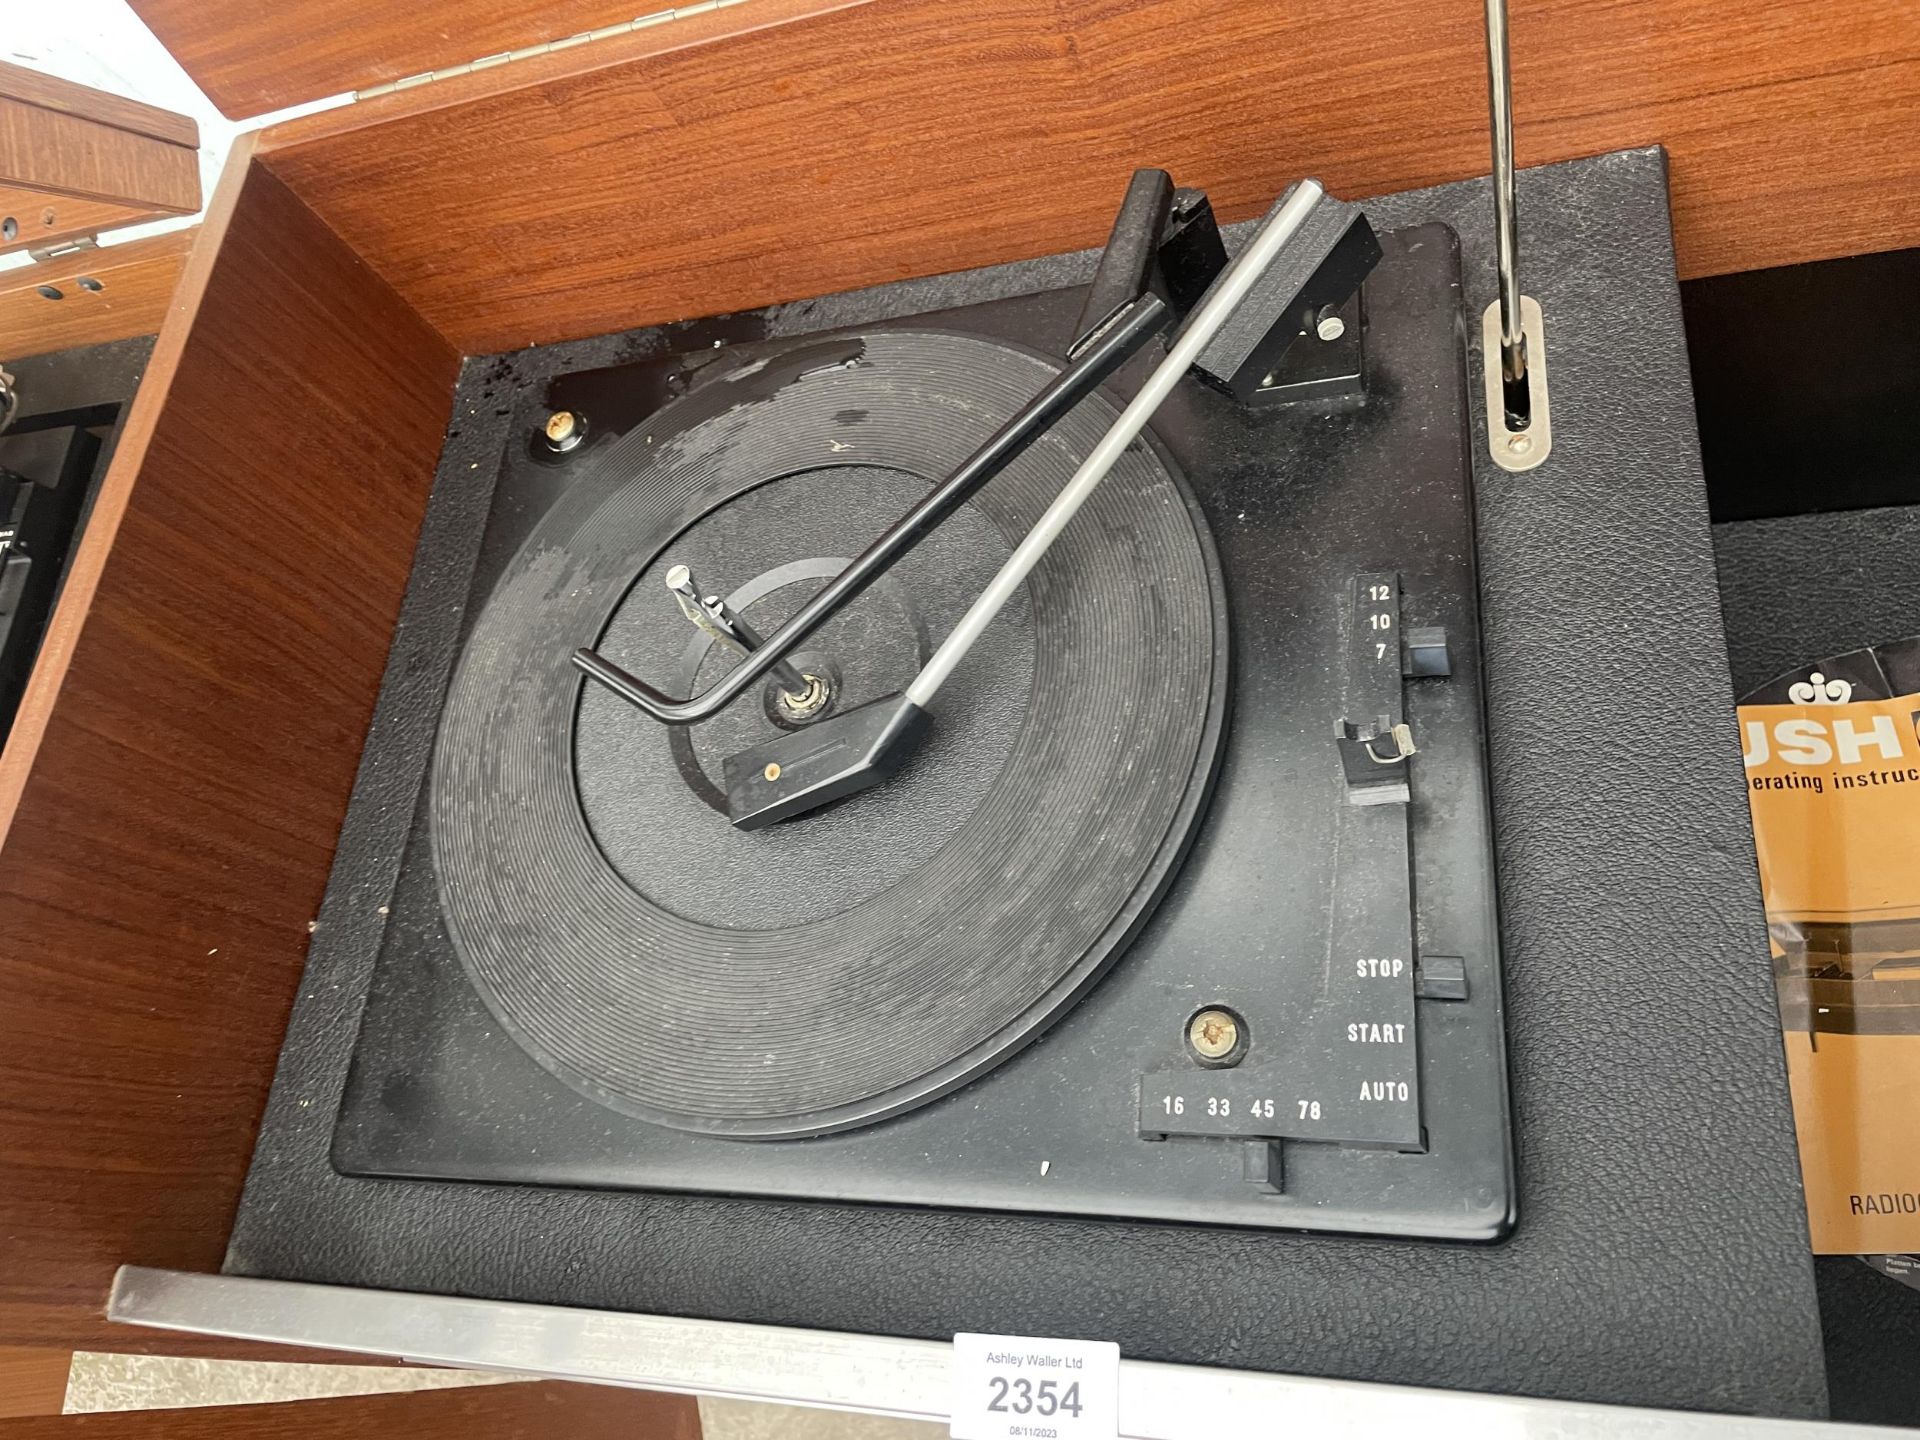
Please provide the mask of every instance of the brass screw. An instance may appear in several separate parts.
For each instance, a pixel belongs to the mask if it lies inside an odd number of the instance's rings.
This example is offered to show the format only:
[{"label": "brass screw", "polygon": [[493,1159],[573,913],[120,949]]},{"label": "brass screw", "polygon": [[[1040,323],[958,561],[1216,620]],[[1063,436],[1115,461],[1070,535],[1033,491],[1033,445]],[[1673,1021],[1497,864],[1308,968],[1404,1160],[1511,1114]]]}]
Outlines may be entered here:
[{"label": "brass screw", "polygon": [[780,764],[771,762],[764,767],[763,778],[769,782],[777,781],[782,773]]},{"label": "brass screw", "polygon": [[1188,1040],[1195,1052],[1204,1059],[1219,1060],[1231,1054],[1238,1046],[1240,1039],[1239,1026],[1234,1016],[1222,1009],[1210,1008],[1197,1013],[1189,1023]]},{"label": "brass screw", "polygon": [[577,447],[584,439],[586,427],[583,418],[576,413],[568,410],[560,410],[549,415],[543,428],[546,443],[552,450],[563,453]]}]

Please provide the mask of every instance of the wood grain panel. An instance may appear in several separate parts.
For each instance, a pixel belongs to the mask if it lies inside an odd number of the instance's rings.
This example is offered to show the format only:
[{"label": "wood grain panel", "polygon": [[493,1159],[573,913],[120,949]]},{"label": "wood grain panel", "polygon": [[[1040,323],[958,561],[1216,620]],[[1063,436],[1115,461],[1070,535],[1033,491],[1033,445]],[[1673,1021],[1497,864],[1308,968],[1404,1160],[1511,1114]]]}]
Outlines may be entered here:
[{"label": "wood grain panel", "polygon": [[197,231],[197,227],[90,250],[0,271],[0,354],[20,357],[158,332]]},{"label": "wood grain panel", "polygon": [[217,1269],[372,708],[451,400],[458,360],[452,349],[272,176],[250,165],[244,138],[205,226],[212,243],[195,247],[68,578],[0,766],[0,821],[12,817],[0,856],[0,1233],[0,1341],[104,1349],[186,1349],[187,1336],[143,1336],[105,1323],[100,1308],[118,1263]]},{"label": "wood grain panel", "polygon": [[[653,24],[583,44],[526,56],[507,64],[443,75],[432,82],[384,92],[300,118],[296,135],[304,141],[459,106],[470,101],[614,67],[844,9],[869,4],[875,0],[731,0],[726,7],[702,9],[683,8],[669,24]],[[276,128],[275,136],[289,133]]]},{"label": "wood grain panel", "polygon": [[72,1357],[70,1352],[54,1349],[0,1348],[0,1421],[19,1417],[57,1415],[61,1412]]},{"label": "wood grain panel", "polygon": [[[51,246],[65,240],[131,224],[149,218],[150,212],[141,208],[53,195],[44,192],[0,186],[0,253]],[[7,220],[12,220],[13,239],[7,239]]]},{"label": "wood grain panel", "polygon": [[[1413,0],[1358,0],[1337,10],[1256,0],[877,0],[867,5],[625,64],[523,84],[510,65],[471,79],[498,90],[454,104],[403,98],[275,127],[264,144],[273,168],[458,346],[483,351],[736,308],[1098,242],[1130,167],[1155,163],[1208,188],[1231,219],[1258,212],[1287,178],[1314,172],[1341,195],[1362,196],[1485,173],[1488,162],[1480,7]],[[1528,165],[1657,140],[1671,147],[1682,273],[1698,275],[1920,243],[1920,6],[1837,6],[1823,0],[1514,0],[1520,159]],[[590,45],[549,59],[585,68]]]},{"label": "wood grain panel", "polygon": [[130,0],[131,6],[226,116],[243,118],[314,99],[374,86],[677,8],[666,0],[416,0],[405,5],[372,0],[301,0],[297,3],[260,4],[257,0]]},{"label": "wood grain panel", "polygon": [[0,62],[0,96],[194,149],[200,144],[197,122],[184,115],[5,62]]},{"label": "wood grain panel", "polygon": [[0,184],[139,208],[149,214],[190,214],[200,208],[201,194],[196,149],[0,94]]},{"label": "wood grain panel", "polygon": [[701,1440],[697,1403],[692,1398],[610,1387],[556,1382],[530,1382],[511,1385],[244,1405],[94,1413],[40,1419],[0,1420],[0,1440],[245,1440],[374,1440],[378,1437],[404,1437],[408,1440]]}]

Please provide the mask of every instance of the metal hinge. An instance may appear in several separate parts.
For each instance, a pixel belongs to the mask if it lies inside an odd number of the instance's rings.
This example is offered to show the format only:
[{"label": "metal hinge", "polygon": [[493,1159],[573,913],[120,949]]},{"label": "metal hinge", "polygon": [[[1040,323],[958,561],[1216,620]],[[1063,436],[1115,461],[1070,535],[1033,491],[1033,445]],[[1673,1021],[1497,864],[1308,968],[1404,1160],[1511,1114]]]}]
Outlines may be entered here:
[{"label": "metal hinge", "polygon": [[38,248],[30,247],[27,253],[34,262],[45,262],[81,252],[99,248],[97,235],[83,235],[64,239],[53,244]]},{"label": "metal hinge", "polygon": [[739,4],[747,0],[697,0],[693,3],[648,14],[637,18],[551,41],[486,56],[461,64],[437,69],[357,91],[354,100],[362,100],[501,65],[568,49]]}]

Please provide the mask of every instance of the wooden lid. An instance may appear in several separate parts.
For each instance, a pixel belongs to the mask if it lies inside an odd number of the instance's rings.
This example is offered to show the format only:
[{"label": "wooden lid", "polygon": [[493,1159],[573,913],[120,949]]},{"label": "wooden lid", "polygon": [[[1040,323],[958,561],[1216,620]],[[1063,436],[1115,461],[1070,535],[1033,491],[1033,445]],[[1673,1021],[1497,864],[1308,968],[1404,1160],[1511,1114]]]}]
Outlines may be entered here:
[{"label": "wooden lid", "polygon": [[0,251],[49,248],[106,230],[165,216],[191,214],[200,208],[197,125],[187,117],[5,63],[0,63]]},{"label": "wooden lid", "polygon": [[235,120],[350,91],[355,91],[628,22],[652,9],[668,10],[671,0],[545,0],[264,0],[129,0],[133,8],[222,112]]}]

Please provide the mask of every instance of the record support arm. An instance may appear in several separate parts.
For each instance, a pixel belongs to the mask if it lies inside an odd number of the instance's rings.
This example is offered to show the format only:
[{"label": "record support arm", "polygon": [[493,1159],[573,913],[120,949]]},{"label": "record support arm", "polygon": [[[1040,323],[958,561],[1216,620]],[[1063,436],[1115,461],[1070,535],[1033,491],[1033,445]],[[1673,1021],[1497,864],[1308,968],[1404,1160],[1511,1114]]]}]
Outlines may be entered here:
[{"label": "record support arm", "polygon": [[1209,206],[1198,191],[1176,191],[1165,171],[1143,169],[1133,175],[1068,348],[1069,366],[955,470],[763,642],[738,618],[702,606],[686,575],[676,595],[689,619],[707,629],[719,624],[745,658],[703,694],[681,701],[659,691],[589,648],[576,649],[571,660],[583,673],[663,724],[690,724],[710,717],[771,672],[791,694],[804,679],[786,665],[786,657],[1177,317],[1191,310],[1166,356],[1068,485],[907,689],[819,719],[725,760],[729,817],[738,829],[759,829],[868,789],[897,773],[925,728],[931,697],[1181,378],[1190,372],[1246,404],[1258,403],[1285,351],[1354,293],[1382,254],[1363,213],[1328,196],[1316,181],[1305,180],[1286,191],[1239,257],[1229,263]]},{"label": "record support arm", "polygon": [[[712,717],[770,672],[791,690],[802,687],[784,661],[795,649],[915,547],[951,513],[1022,454],[1027,447],[1164,330],[1196,306],[1227,264],[1225,248],[1205,192],[1175,188],[1166,170],[1141,169],[1131,177],[1067,352],[1070,365],[940,485],[928,494],[765,640],[740,633],[741,617],[733,617],[726,640],[747,657],[705,693],[682,701],[653,688],[590,648],[576,650],[572,661],[581,671],[662,724],[690,724]],[[683,604],[689,619],[707,629],[709,619]]]},{"label": "record support arm", "polygon": [[746,647],[743,660],[704,693],[680,700],[651,686],[588,647],[576,650],[571,659],[579,670],[657,721],[671,725],[691,724],[712,717],[771,672],[806,639],[875,582],[986,483],[1020,456],[1034,441],[1138,352],[1172,320],[1172,311],[1157,295],[1141,294],[1051,382],[946,479],[912,507],[760,644]]}]

